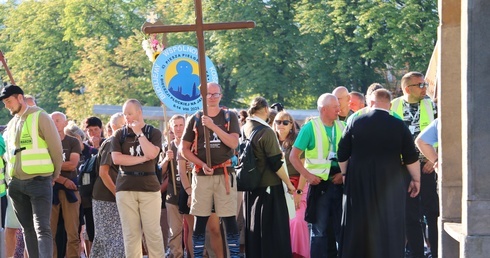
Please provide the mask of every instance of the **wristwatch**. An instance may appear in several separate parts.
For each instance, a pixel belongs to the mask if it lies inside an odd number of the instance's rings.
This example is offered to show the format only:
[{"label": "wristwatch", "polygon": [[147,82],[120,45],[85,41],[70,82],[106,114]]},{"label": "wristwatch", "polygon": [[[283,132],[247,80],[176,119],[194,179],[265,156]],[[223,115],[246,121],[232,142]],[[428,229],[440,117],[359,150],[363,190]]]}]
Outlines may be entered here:
[{"label": "wristwatch", "polygon": [[297,189],[296,192],[296,194],[301,195],[303,192],[303,190],[299,189]]},{"label": "wristwatch", "polygon": [[143,137],[145,137],[145,134],[143,133],[141,133],[137,135],[138,138]]}]

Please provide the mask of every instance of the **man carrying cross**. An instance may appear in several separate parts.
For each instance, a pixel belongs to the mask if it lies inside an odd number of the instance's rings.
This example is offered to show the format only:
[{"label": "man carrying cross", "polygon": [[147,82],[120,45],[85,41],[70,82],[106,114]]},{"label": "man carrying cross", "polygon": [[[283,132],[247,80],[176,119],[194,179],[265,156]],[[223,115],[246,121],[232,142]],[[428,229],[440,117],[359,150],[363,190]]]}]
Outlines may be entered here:
[{"label": "man carrying cross", "polygon": [[[194,243],[194,257],[202,257],[205,238],[206,224],[214,208],[216,215],[221,218],[226,228],[226,237],[229,247],[231,257],[239,257],[239,235],[236,220],[237,194],[235,172],[230,160],[234,154],[234,149],[238,147],[240,129],[237,116],[220,108],[219,104],[222,97],[221,85],[214,83],[208,83],[207,85],[208,115],[203,115],[201,111],[193,115],[187,122],[181,146],[183,156],[195,165],[192,179],[191,212],[196,218],[193,237]],[[213,155],[210,166],[206,165],[205,132],[204,128],[208,128],[209,136],[216,134],[218,139],[208,143],[209,149],[212,149]],[[219,230],[211,230],[211,238],[219,236],[220,232]],[[216,256],[221,257],[222,253],[215,250]]]}]

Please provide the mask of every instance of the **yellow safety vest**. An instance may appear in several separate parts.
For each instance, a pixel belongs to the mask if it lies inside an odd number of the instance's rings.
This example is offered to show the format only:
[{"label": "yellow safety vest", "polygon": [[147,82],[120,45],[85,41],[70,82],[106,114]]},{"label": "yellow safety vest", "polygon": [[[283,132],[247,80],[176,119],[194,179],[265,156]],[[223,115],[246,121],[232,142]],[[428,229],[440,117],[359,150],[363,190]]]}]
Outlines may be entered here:
[{"label": "yellow safety vest", "polygon": [[[315,147],[311,150],[305,150],[305,168],[311,173],[319,177],[323,180],[328,180],[331,164],[331,160],[328,159],[328,155],[333,149],[331,145],[324,125],[320,118],[316,118],[311,121],[315,140]],[[336,149],[338,148],[338,144],[342,136],[345,126],[344,122],[338,120],[334,120],[334,127],[332,130],[334,134],[335,139]]]},{"label": "yellow safety vest", "polygon": [[0,156],[0,197],[2,197],[6,195],[6,186],[4,170],[4,163],[2,158]]},{"label": "yellow safety vest", "polygon": [[[23,149],[20,153],[22,169],[25,173],[30,175],[43,174],[54,172],[54,165],[49,154],[46,142],[39,136],[38,129],[38,121],[41,110],[28,115],[22,127],[20,138],[20,144],[19,148]],[[14,175],[15,160],[17,155],[11,155],[10,162],[11,162],[10,171],[10,176]],[[11,132],[8,141],[16,141],[15,133]],[[14,146],[16,145],[11,143],[10,146]]]},{"label": "yellow safety vest", "polygon": [[[419,103],[420,112],[420,116],[419,121],[420,131],[421,131],[431,123],[434,119],[434,115],[432,101],[429,99],[422,99]],[[395,112],[397,114],[403,119],[403,105],[401,104],[403,100],[402,97],[400,97],[393,100],[391,110]]]}]

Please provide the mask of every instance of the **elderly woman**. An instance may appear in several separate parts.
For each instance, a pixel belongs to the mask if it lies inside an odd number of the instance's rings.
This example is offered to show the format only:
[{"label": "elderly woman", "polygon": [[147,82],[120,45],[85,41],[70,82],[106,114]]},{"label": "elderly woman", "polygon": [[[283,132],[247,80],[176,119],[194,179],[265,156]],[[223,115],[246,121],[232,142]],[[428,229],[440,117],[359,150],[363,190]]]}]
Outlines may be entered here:
[{"label": "elderly woman", "polygon": [[[291,182],[297,190],[294,192],[294,201],[296,209],[296,217],[290,220],[291,248],[292,246],[293,257],[309,257],[310,252],[309,243],[309,231],[307,223],[304,219],[306,207],[306,195],[308,187],[305,178],[299,174],[299,173],[289,161],[289,155],[298,133],[297,132],[294,119],[289,113],[283,110],[276,115],[273,122],[273,128],[277,135],[286,164],[288,174]],[[304,159],[304,155],[300,158]]]},{"label": "elderly woman", "polygon": [[257,97],[253,101],[248,112],[250,116],[243,127],[243,133],[248,139],[254,130],[261,126],[262,128],[257,131],[252,140],[253,151],[257,159],[256,165],[262,172],[262,177],[258,188],[254,190],[245,193],[246,213],[246,257],[252,257],[256,258],[265,257],[278,257],[285,258],[292,257],[291,244],[289,234],[289,219],[284,190],[282,182],[286,184],[290,193],[294,193],[295,189],[288,177],[283,165],[281,149],[275,133],[265,121],[269,117],[270,109],[265,99],[261,97]]}]

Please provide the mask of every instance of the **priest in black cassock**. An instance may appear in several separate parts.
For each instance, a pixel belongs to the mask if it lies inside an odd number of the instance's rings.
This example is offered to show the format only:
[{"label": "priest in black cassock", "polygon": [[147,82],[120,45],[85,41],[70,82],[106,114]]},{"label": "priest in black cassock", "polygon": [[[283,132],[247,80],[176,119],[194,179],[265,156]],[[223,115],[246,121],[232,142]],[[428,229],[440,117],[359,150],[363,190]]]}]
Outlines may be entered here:
[{"label": "priest in black cassock", "polygon": [[[339,143],[338,160],[345,181],[340,258],[356,258],[360,257],[369,258],[403,258],[405,242],[405,205],[406,191],[410,192],[412,198],[418,195],[420,187],[420,167],[416,150],[409,128],[400,120],[389,114],[391,96],[390,92],[384,89],[379,89],[373,92],[371,103],[372,109],[369,113],[356,117],[346,129],[342,138]],[[407,169],[411,176],[411,180],[407,188]]]}]

